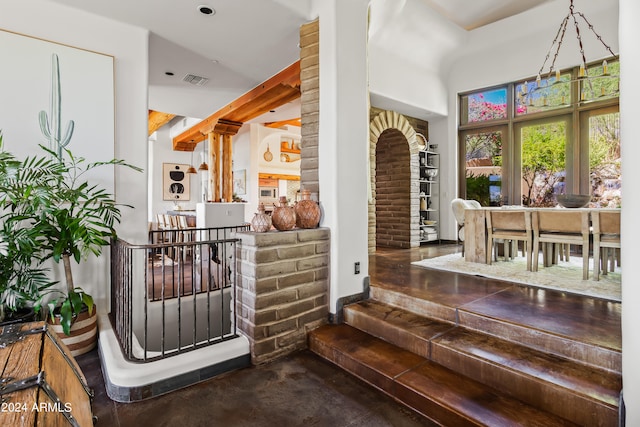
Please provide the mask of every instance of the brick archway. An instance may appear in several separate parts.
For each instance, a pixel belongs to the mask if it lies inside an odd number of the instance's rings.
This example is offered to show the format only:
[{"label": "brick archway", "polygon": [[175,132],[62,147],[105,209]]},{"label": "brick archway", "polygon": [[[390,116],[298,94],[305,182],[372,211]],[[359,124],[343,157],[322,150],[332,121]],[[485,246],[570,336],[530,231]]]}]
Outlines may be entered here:
[{"label": "brick archway", "polygon": [[419,144],[423,142],[417,135],[416,130],[405,116],[393,111],[383,111],[373,118],[370,123],[370,131],[369,152],[371,197],[369,204],[369,213],[368,228],[369,232],[368,241],[369,253],[374,253],[376,248],[376,150],[378,142],[383,133],[388,130],[397,130],[403,135],[408,144],[410,160],[410,184],[411,188],[410,197],[411,214],[410,221],[410,236],[408,244],[412,247],[419,245],[419,215],[418,211],[419,199],[419,190],[413,183],[418,181],[418,161]]}]

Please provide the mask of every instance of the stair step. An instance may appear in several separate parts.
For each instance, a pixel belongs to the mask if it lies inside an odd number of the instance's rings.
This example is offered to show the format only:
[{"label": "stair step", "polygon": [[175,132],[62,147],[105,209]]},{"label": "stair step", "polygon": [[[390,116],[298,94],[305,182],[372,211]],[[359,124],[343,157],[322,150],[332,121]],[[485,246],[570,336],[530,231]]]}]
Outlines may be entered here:
[{"label": "stair step", "polygon": [[348,325],[326,325],[310,332],[309,345],[312,351],[334,363],[437,423],[448,426],[570,426],[577,425],[544,411],[537,409],[470,378],[466,377],[425,358],[375,337]]},{"label": "stair step", "polygon": [[411,312],[372,300],[344,307],[345,321],[350,325],[482,383],[492,387],[534,406],[541,408],[582,425],[615,425],[618,415],[618,401],[622,378],[619,374],[595,368],[511,342],[435,320],[423,317]]},{"label": "stair step", "polygon": [[550,353],[617,374],[621,374],[621,350],[575,339],[573,337],[532,327],[524,323],[487,315],[481,311],[475,311],[481,309],[482,301],[463,305],[458,308],[445,306],[402,292],[371,286],[371,298],[382,303],[409,311],[413,313],[420,313],[430,318],[449,323],[453,323],[468,329],[491,335],[495,337],[537,349],[546,353]]},{"label": "stair step", "polygon": [[344,317],[345,323],[379,338],[426,358],[430,358],[430,340],[455,328],[455,324],[444,322],[429,318],[373,300],[367,300],[359,303],[346,306],[344,310]]}]

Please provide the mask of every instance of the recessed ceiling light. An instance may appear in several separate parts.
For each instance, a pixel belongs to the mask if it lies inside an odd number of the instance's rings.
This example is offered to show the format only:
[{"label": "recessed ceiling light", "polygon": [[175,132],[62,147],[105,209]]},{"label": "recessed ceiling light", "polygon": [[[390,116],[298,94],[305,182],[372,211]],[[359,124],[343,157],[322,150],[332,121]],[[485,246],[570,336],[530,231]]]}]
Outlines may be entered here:
[{"label": "recessed ceiling light", "polygon": [[218,64],[220,61],[217,59],[211,59],[211,62],[214,64]]},{"label": "recessed ceiling light", "polygon": [[164,75],[170,76],[174,76],[174,73],[169,71],[168,71],[164,73],[166,74]]},{"label": "recessed ceiling light", "polygon": [[211,7],[206,5],[202,5],[198,6],[198,11],[203,14],[207,15],[211,15],[215,14],[215,10]]}]

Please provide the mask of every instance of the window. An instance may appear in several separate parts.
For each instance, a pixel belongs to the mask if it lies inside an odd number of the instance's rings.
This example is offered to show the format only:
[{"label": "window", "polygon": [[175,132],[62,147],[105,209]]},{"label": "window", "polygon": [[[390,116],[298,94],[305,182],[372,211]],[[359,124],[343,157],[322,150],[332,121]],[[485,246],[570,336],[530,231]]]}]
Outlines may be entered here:
[{"label": "window", "polygon": [[466,191],[465,198],[477,200],[484,206],[498,206],[504,203],[502,187],[502,166],[503,152],[502,148],[503,138],[506,128],[500,128],[485,130],[481,132],[464,133],[463,140],[465,154],[464,177]]},{"label": "window", "polygon": [[539,82],[536,80],[517,83],[515,90],[516,95],[515,100],[515,114],[518,116],[545,111],[551,109],[566,108],[572,103],[571,90],[571,74],[566,73],[558,75],[559,79],[555,76],[548,78],[541,78]]},{"label": "window", "polygon": [[556,206],[555,195],[567,193],[566,189],[567,173],[566,167],[567,121],[545,121],[541,123],[523,124],[517,126],[516,142],[520,149],[520,180],[521,184],[519,200],[526,206],[545,207]]},{"label": "window", "polygon": [[534,78],[476,91],[460,95],[459,160],[459,196],[479,200],[482,205],[521,204],[533,206],[556,206],[555,194],[591,194],[591,207],[621,207],[621,188],[619,122],[619,60],[607,62],[590,64],[585,72],[590,78],[581,77],[579,67],[540,77],[539,82]]},{"label": "window", "polygon": [[507,88],[500,88],[478,92],[463,96],[462,103],[466,106],[463,110],[463,123],[470,123],[484,122],[503,119],[507,119]]},{"label": "window", "polygon": [[588,171],[583,175],[587,178],[581,185],[582,190],[592,195],[590,206],[612,208],[621,206],[621,170],[619,113],[616,107],[607,109],[596,110],[585,113],[583,119],[583,125],[587,128],[586,135],[588,147]]}]

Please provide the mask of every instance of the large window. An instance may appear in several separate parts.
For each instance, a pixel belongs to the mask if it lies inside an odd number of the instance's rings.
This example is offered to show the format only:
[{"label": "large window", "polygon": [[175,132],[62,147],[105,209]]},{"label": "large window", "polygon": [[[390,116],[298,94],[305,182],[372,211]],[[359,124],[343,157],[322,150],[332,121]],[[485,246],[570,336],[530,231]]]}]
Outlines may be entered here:
[{"label": "large window", "polygon": [[555,206],[555,194],[566,194],[566,150],[568,137],[567,132],[567,120],[529,124],[523,123],[517,126],[516,143],[519,147],[520,155],[520,180],[521,184],[519,198],[523,205],[540,207],[549,206]]},{"label": "large window", "polygon": [[476,91],[460,95],[461,117],[459,132],[460,185],[459,192],[460,197],[476,199],[485,207],[505,204],[533,206],[556,206],[556,194],[591,194],[591,207],[619,207],[621,203],[621,185],[618,98],[619,93],[618,60],[604,64],[600,63],[587,66],[586,74],[594,78],[582,78],[578,67],[548,75]]}]

